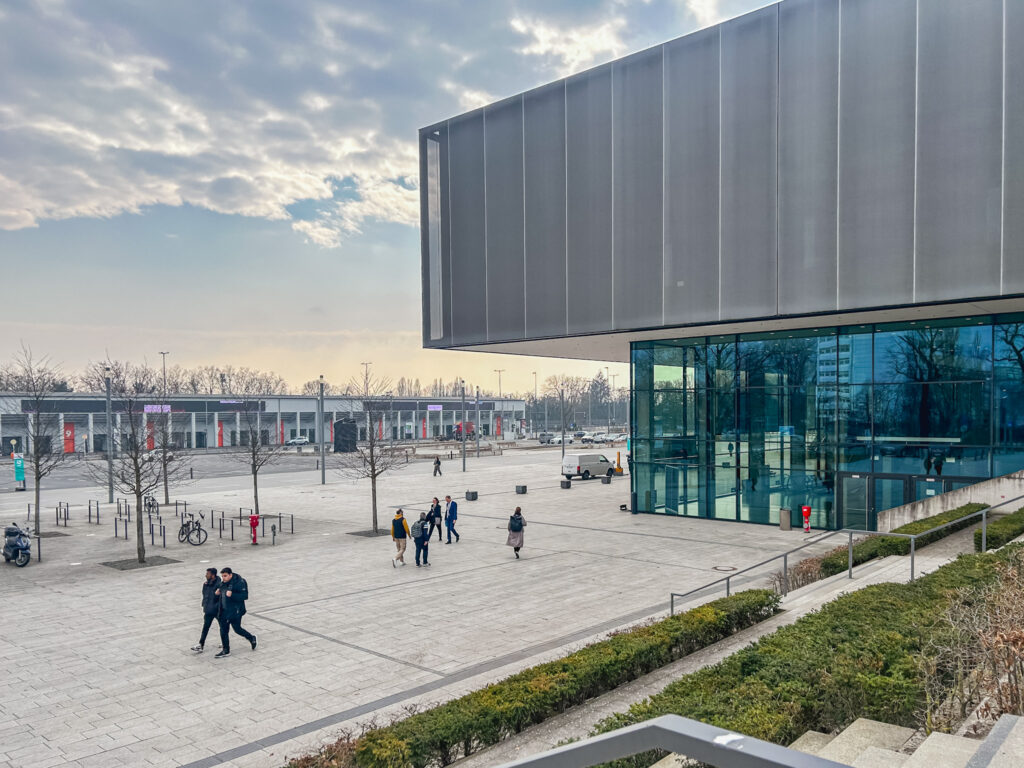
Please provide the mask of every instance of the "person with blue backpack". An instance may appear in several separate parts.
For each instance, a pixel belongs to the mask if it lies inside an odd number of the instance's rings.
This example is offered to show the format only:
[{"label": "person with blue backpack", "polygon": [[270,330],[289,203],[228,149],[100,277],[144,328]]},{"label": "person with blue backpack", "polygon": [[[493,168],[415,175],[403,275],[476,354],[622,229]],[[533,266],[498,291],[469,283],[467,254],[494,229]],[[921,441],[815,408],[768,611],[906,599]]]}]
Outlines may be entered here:
[{"label": "person with blue backpack", "polygon": [[519,551],[524,545],[524,530],[526,526],[526,522],[521,512],[521,508],[517,506],[513,515],[511,515],[507,526],[508,534],[506,545],[514,548],[515,559],[520,559]]}]

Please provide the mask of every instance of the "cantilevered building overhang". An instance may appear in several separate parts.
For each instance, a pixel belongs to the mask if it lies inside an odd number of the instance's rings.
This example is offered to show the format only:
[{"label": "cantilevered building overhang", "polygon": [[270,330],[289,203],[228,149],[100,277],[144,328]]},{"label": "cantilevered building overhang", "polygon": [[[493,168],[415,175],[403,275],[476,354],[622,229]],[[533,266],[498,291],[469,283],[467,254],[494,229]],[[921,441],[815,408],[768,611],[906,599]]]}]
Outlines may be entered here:
[{"label": "cantilevered building overhang", "polygon": [[424,346],[627,361],[631,341],[1011,312],[1024,305],[1024,3],[994,0],[787,0],[420,130]]}]

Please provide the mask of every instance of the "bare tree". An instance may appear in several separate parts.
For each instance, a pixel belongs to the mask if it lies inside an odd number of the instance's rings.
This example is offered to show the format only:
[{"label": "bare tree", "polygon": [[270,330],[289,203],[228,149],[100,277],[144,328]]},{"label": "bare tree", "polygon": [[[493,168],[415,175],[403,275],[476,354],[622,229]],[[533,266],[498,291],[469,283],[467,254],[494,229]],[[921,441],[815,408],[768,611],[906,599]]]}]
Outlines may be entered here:
[{"label": "bare tree", "polygon": [[264,428],[263,415],[265,403],[261,398],[260,382],[249,380],[248,385],[256,390],[237,393],[240,397],[240,429],[239,442],[243,449],[240,453],[227,454],[234,460],[246,466],[251,474],[253,486],[253,512],[260,514],[258,491],[258,477],[260,470],[279,461],[282,457],[284,448],[277,440],[276,430],[272,437],[270,428]]},{"label": "bare tree", "polygon": [[557,401],[560,397],[560,393],[564,392],[564,403],[565,407],[562,416],[563,421],[562,426],[568,431],[573,419],[574,412],[587,396],[591,385],[591,379],[579,376],[557,375],[547,377],[544,387],[545,394],[554,397]]},{"label": "bare tree", "polygon": [[[137,555],[139,563],[146,563],[143,518],[144,499],[166,482],[171,485],[182,477],[185,465],[170,455],[166,464],[151,451],[156,448],[155,421],[152,444],[145,405],[154,401],[153,393],[158,387],[158,376],[152,368],[128,363],[117,364],[110,360],[111,389],[114,409],[121,417],[121,425],[125,432],[120,448],[114,461],[114,485],[119,492],[133,496],[137,512],[136,521]],[[88,469],[97,482],[106,482],[105,466],[89,462]]]},{"label": "bare tree", "polygon": [[367,366],[361,378],[353,378],[349,388],[361,396],[366,420],[366,441],[357,445],[355,452],[336,454],[339,471],[343,476],[356,479],[369,479],[371,488],[372,528],[375,534],[379,532],[377,501],[377,479],[388,472],[406,466],[404,459],[392,451],[388,451],[380,425],[384,415],[390,411],[391,402],[390,383],[389,379],[372,376]]},{"label": "bare tree", "polygon": [[48,357],[36,358],[29,347],[22,345],[8,369],[8,384],[12,390],[21,394],[21,412],[25,414],[27,423],[28,445],[23,448],[26,464],[34,482],[34,532],[38,535],[40,531],[40,502],[42,481],[64,461],[61,427],[57,414],[61,412],[58,393],[67,391],[66,381],[57,365],[52,364]]},{"label": "bare tree", "polygon": [[[320,380],[311,380],[304,383],[301,390],[302,395],[310,397],[318,397]],[[324,396],[330,396],[337,393],[337,387],[325,381],[324,384]]]}]

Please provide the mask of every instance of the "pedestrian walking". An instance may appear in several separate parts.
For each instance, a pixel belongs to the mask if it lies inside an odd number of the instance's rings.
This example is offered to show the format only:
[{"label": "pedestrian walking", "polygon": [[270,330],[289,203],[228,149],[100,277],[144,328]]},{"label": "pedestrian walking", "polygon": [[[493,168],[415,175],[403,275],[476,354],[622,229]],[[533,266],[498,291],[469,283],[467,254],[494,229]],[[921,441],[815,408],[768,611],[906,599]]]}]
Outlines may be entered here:
[{"label": "pedestrian walking", "polygon": [[227,657],[230,653],[229,636],[229,628],[249,642],[253,651],[257,646],[257,638],[255,634],[250,633],[241,626],[241,621],[246,611],[245,603],[249,596],[247,583],[245,579],[239,575],[233,574],[232,568],[226,567],[221,570],[221,583],[216,592],[220,599],[220,609],[219,618],[222,649],[216,654],[215,658]]},{"label": "pedestrian walking", "polygon": [[442,476],[441,465],[441,461],[439,456],[435,456],[433,467],[433,476]]},{"label": "pedestrian walking", "polygon": [[198,644],[190,649],[198,654],[203,652],[206,639],[213,621],[217,618],[220,611],[220,599],[216,592],[222,584],[215,568],[208,568],[206,571],[205,580],[202,586],[202,605],[204,617],[200,640]]},{"label": "pedestrian walking", "polygon": [[396,546],[396,555],[392,560],[393,567],[397,567],[399,563],[403,566],[405,566],[404,556],[410,531],[402,509],[399,508],[396,512],[395,516],[392,521],[392,538]]},{"label": "pedestrian walking", "polygon": [[444,521],[447,531],[447,539],[446,544],[452,543],[451,539],[454,533],[457,544],[460,539],[460,534],[455,530],[455,526],[457,519],[457,503],[452,500],[450,495],[447,495],[444,517]]},{"label": "pedestrian walking", "polygon": [[521,508],[517,506],[513,515],[511,515],[507,526],[508,534],[506,545],[514,548],[515,559],[520,559],[519,551],[524,545],[524,530],[526,526],[526,521],[521,512]]},{"label": "pedestrian walking", "polygon": [[435,528],[437,529],[439,543],[442,539],[442,511],[440,503],[437,497],[433,497],[432,504],[428,513],[429,529],[427,538],[429,542]]},{"label": "pedestrian walking", "polygon": [[429,566],[428,555],[429,537],[430,537],[426,511],[422,512],[419,519],[412,524],[411,533],[416,549],[415,558],[417,568],[421,566],[421,556],[423,566]]}]

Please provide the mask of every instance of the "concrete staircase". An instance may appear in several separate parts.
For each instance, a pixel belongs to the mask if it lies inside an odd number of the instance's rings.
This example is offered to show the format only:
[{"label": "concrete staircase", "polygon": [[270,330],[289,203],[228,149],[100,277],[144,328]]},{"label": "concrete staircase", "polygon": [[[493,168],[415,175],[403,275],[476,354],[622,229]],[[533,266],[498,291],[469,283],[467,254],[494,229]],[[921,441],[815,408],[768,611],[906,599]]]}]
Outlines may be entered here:
[{"label": "concrete staircase", "polygon": [[1024,719],[1009,715],[1002,718],[984,741],[935,732],[914,748],[908,747],[916,731],[906,728],[859,718],[836,736],[810,731],[796,740],[789,748],[856,768],[1020,768],[1024,763]]}]

